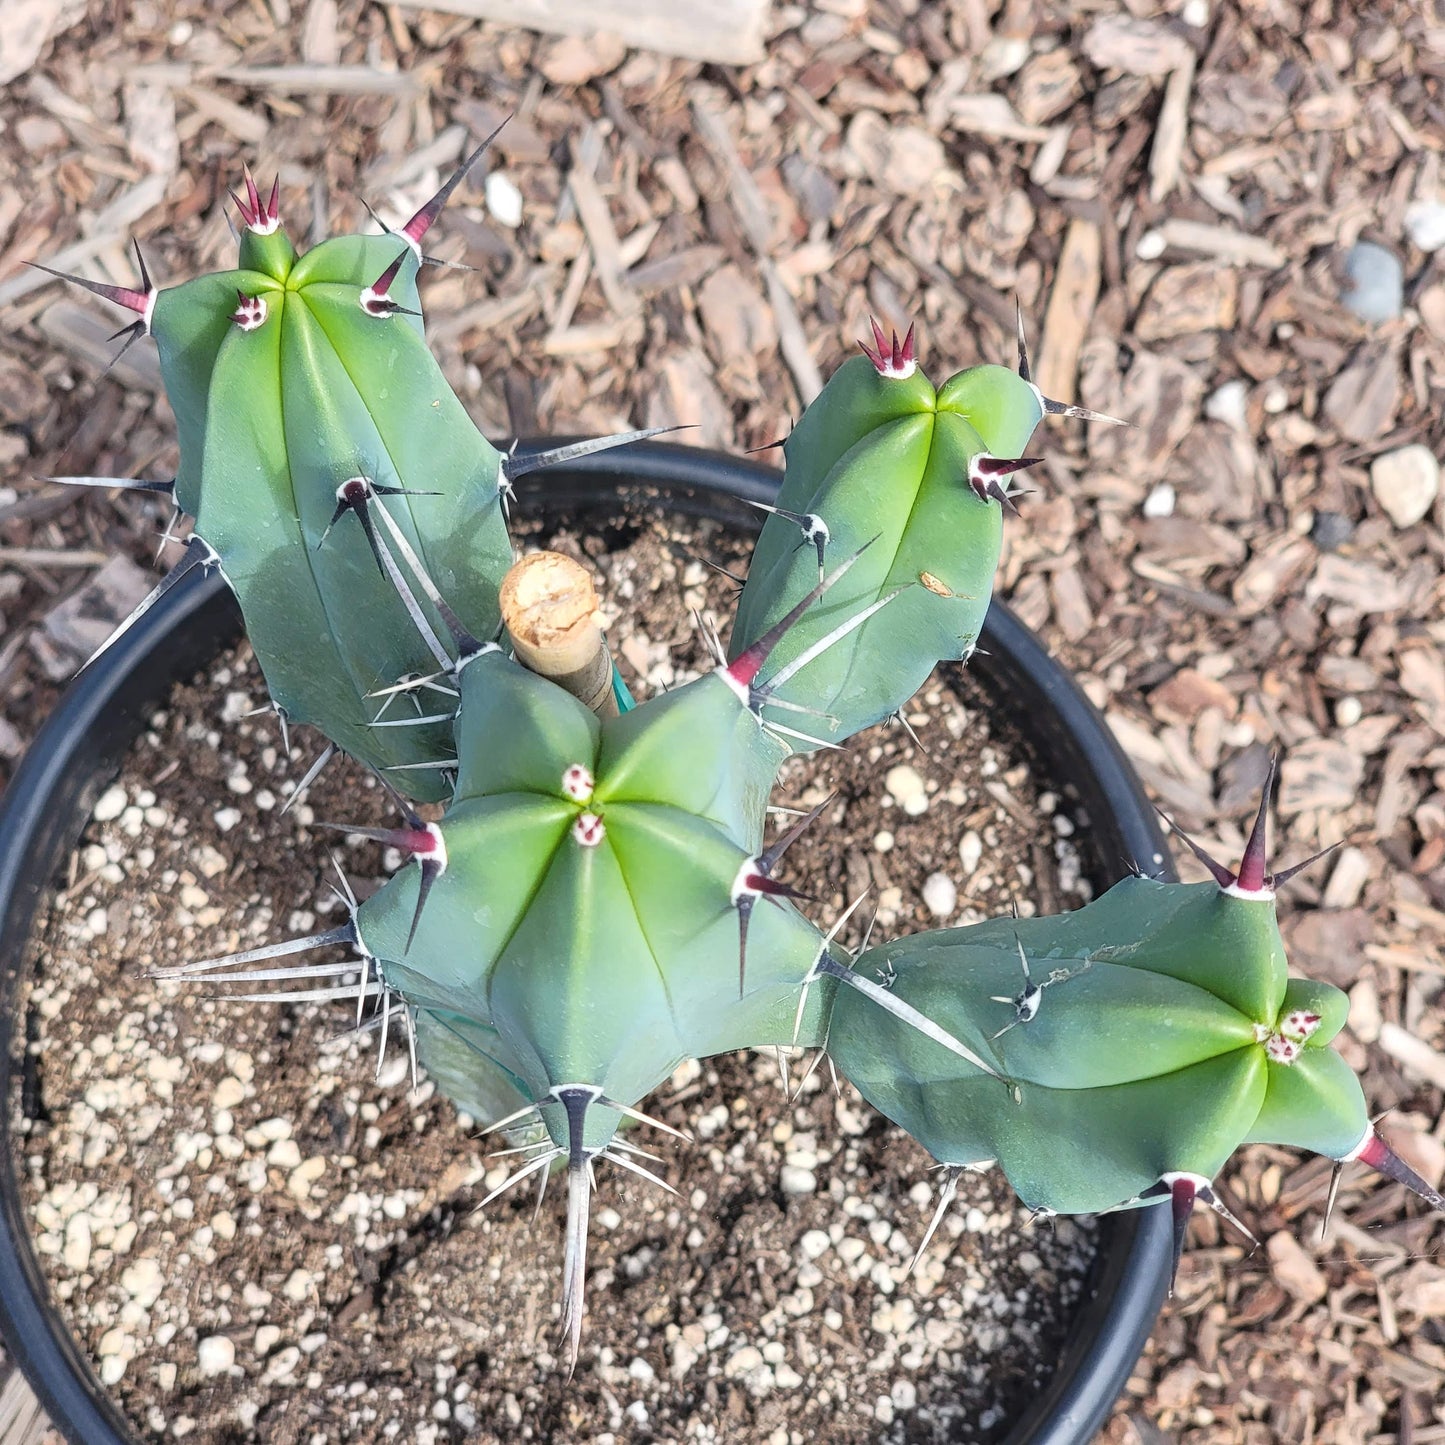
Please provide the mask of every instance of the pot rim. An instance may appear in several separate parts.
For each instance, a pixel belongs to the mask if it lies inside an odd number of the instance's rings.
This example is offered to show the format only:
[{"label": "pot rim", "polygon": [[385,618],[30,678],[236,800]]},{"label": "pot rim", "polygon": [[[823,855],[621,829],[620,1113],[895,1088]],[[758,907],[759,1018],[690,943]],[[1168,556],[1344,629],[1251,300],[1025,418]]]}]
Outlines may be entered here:
[{"label": "pot rim", "polygon": [[[135,1445],[128,1424],[97,1381],[51,1300],[34,1251],[15,1164],[10,1109],[16,1083],[15,1000],[28,969],[30,930],[42,899],[132,742],[173,682],[192,676],[240,631],[239,613],[221,575],[194,570],[74,680],[24,756],[0,805],[0,1129],[0,1334],[56,1425],[75,1445]],[[1159,876],[1175,876],[1156,813],[1106,723],[1071,678],[1005,603],[993,599],[971,669],[1009,716],[1037,767],[1087,823],[1076,836],[1089,847],[1091,881],[1113,883],[1134,860]],[[1004,1445],[1086,1445],[1110,1411],[1144,1346],[1166,1292],[1171,1250],[1168,1211],[1152,1207],[1101,1217],[1099,1248],[1053,1375],[1008,1435]],[[645,441],[518,478],[516,499],[537,515],[662,498],[669,510],[753,531],[760,520],[749,502],[774,501],[782,475],[772,467],[699,448]],[[571,438],[550,438],[517,446],[518,458]]]}]

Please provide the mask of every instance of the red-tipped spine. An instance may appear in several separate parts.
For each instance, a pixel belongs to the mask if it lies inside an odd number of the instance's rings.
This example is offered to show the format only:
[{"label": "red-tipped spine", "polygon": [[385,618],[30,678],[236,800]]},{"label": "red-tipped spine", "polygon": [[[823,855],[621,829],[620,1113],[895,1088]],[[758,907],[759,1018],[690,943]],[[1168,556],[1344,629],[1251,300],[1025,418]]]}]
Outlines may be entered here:
[{"label": "red-tipped spine", "polygon": [[1273,881],[1268,872],[1267,849],[1267,814],[1275,777],[1277,760],[1276,755],[1271,755],[1262,790],[1260,805],[1235,880],[1235,886],[1243,892],[1258,893],[1272,888]]},{"label": "red-tipped spine", "polygon": [[890,379],[904,379],[912,375],[917,366],[914,325],[910,325],[901,342],[896,331],[892,333],[891,342],[876,318],[869,317],[875,345],[871,348],[864,340],[859,342],[861,350],[873,365],[879,376]]},{"label": "red-tipped spine", "polygon": [[1348,1158],[1358,1159],[1385,1177],[1403,1186],[1437,1211],[1445,1212],[1445,1198],[1396,1154],[1378,1133],[1371,1128],[1364,1140]]},{"label": "red-tipped spine", "polygon": [[506,117],[462,162],[438,191],[411,218],[401,229],[400,234],[404,236],[419,255],[421,241],[435,222],[452,194],[478,160],[487,149],[510,117]]}]

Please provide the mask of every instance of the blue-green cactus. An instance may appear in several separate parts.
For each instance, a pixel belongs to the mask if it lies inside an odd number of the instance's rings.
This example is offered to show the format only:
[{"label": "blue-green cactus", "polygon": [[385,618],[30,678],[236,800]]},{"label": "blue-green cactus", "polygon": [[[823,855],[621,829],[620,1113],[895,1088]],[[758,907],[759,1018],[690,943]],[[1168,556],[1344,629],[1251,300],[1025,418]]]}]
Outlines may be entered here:
[{"label": "blue-green cactus", "polygon": [[[169,970],[172,975],[270,988],[248,999],[353,999],[365,1026],[406,1034],[413,1056],[461,1106],[513,1139],[524,1160],[505,1186],[564,1167],[569,1182],[562,1316],[574,1364],[581,1330],[590,1165],[603,1158],[656,1181],[616,1132],[681,1062],[742,1047],[822,1045],[864,1095],[949,1167],[945,1206],[960,1170],[997,1164],[1033,1208],[1088,1212],[1172,1200],[1179,1240],[1191,1207],[1239,1144],[1257,1139],[1365,1161],[1443,1207],[1370,1129],[1358,1082],[1328,1045],[1345,1019],[1341,994],[1288,976],[1266,862],[1263,808],[1237,874],[1204,857],[1217,883],[1188,886],[1131,878],[1076,914],[992,922],[896,940],[851,959],[802,914],[778,872],[783,852],[816,812],[764,847],[767,799],[787,753],[838,742],[901,708],[938,661],[971,653],[989,603],[1011,477],[1044,414],[1094,415],[1046,400],[1032,382],[1020,334],[1019,370],[974,366],[935,389],[917,368],[913,338],[884,338],[838,370],[786,441],[786,478],[758,542],[725,661],[690,683],[605,721],[497,646],[499,584],[512,556],[505,505],[516,465],[480,436],[425,348],[417,285],[422,239],[481,148],[399,232],[332,239],[299,256],[248,175],[238,269],[162,290],[81,283],[139,314],[131,335],[153,334],[180,433],[180,468],[166,489],[197,520],[191,560],[222,569],[236,593],[277,709],[379,770],[403,814],[399,827],[356,829],[409,853],[409,863],[330,932]],[[276,961],[326,945],[346,946],[335,963]],[[530,467],[644,433],[544,453]],[[439,703],[392,715],[421,686]],[[443,805],[425,818],[405,798]]]}]

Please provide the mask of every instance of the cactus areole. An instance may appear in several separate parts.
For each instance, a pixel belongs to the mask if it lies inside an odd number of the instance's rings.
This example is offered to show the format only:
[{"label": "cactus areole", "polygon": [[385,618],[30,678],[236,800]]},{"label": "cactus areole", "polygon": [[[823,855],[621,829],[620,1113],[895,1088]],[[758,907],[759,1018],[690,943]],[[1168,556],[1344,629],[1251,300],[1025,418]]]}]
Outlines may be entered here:
[{"label": "cactus areole", "polygon": [[[852,957],[798,908],[782,853],[820,809],[768,844],[765,813],[779,767],[790,753],[834,746],[899,711],[938,662],[971,655],[989,604],[1012,483],[1039,422],[1050,413],[1109,420],[1046,399],[1032,381],[1020,324],[1018,369],[977,365],[934,385],[920,366],[915,334],[874,335],[828,382],[784,443],[785,481],[766,515],[726,650],[704,676],[604,718],[512,655],[499,630],[499,591],[514,557],[506,517],[519,474],[651,433],[605,438],[517,461],[481,436],[426,347],[417,282],[424,238],[485,144],[398,231],[334,238],[299,254],[284,231],[276,186],[265,200],[247,175],[237,268],[163,289],[82,283],[136,314],[128,342],[152,336],[177,421],[181,460],[170,492],[195,524],[185,564],[220,570],[237,597],[277,712],[374,768],[395,796],[400,825],[371,833],[407,853],[409,863],[334,930],[164,971],[200,982],[284,988],[247,996],[354,1000],[361,1027],[401,1036],[447,1094],[522,1151],[507,1185],[564,1172],[568,1202],[561,1313],[570,1364],[581,1347],[590,1180],[601,1160],[668,1187],[617,1133],[682,1061],[746,1047],[823,1047],[845,1077],[946,1165],[945,1208],[960,1170],[995,1167],[1041,1212],[1089,1212],[1169,1204],[1178,1248],[1194,1201],[1224,1210],[1211,1182],[1240,1143],[1265,1140],[1371,1164],[1439,1208],[1443,1201],[1374,1134],[1357,1080],[1329,1046],[1346,1015],[1339,991],[1288,976],[1263,841],[1269,788],[1238,872],[1205,859],[1216,882],[1189,886],[1133,877],[1072,915],[994,921],[896,939]],[[352,955],[336,967],[275,961],[338,942]]]}]

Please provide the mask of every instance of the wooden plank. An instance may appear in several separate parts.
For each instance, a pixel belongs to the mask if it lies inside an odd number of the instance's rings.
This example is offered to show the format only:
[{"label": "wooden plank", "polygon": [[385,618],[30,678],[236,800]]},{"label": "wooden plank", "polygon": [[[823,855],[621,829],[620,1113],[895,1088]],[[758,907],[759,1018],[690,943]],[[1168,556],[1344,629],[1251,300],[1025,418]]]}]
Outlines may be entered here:
[{"label": "wooden plank", "polygon": [[441,11],[557,34],[589,34],[604,30],[620,37],[627,45],[695,60],[731,64],[752,64],[762,59],[770,0],[709,0],[703,5],[678,5],[675,0],[395,0],[402,7]]}]

